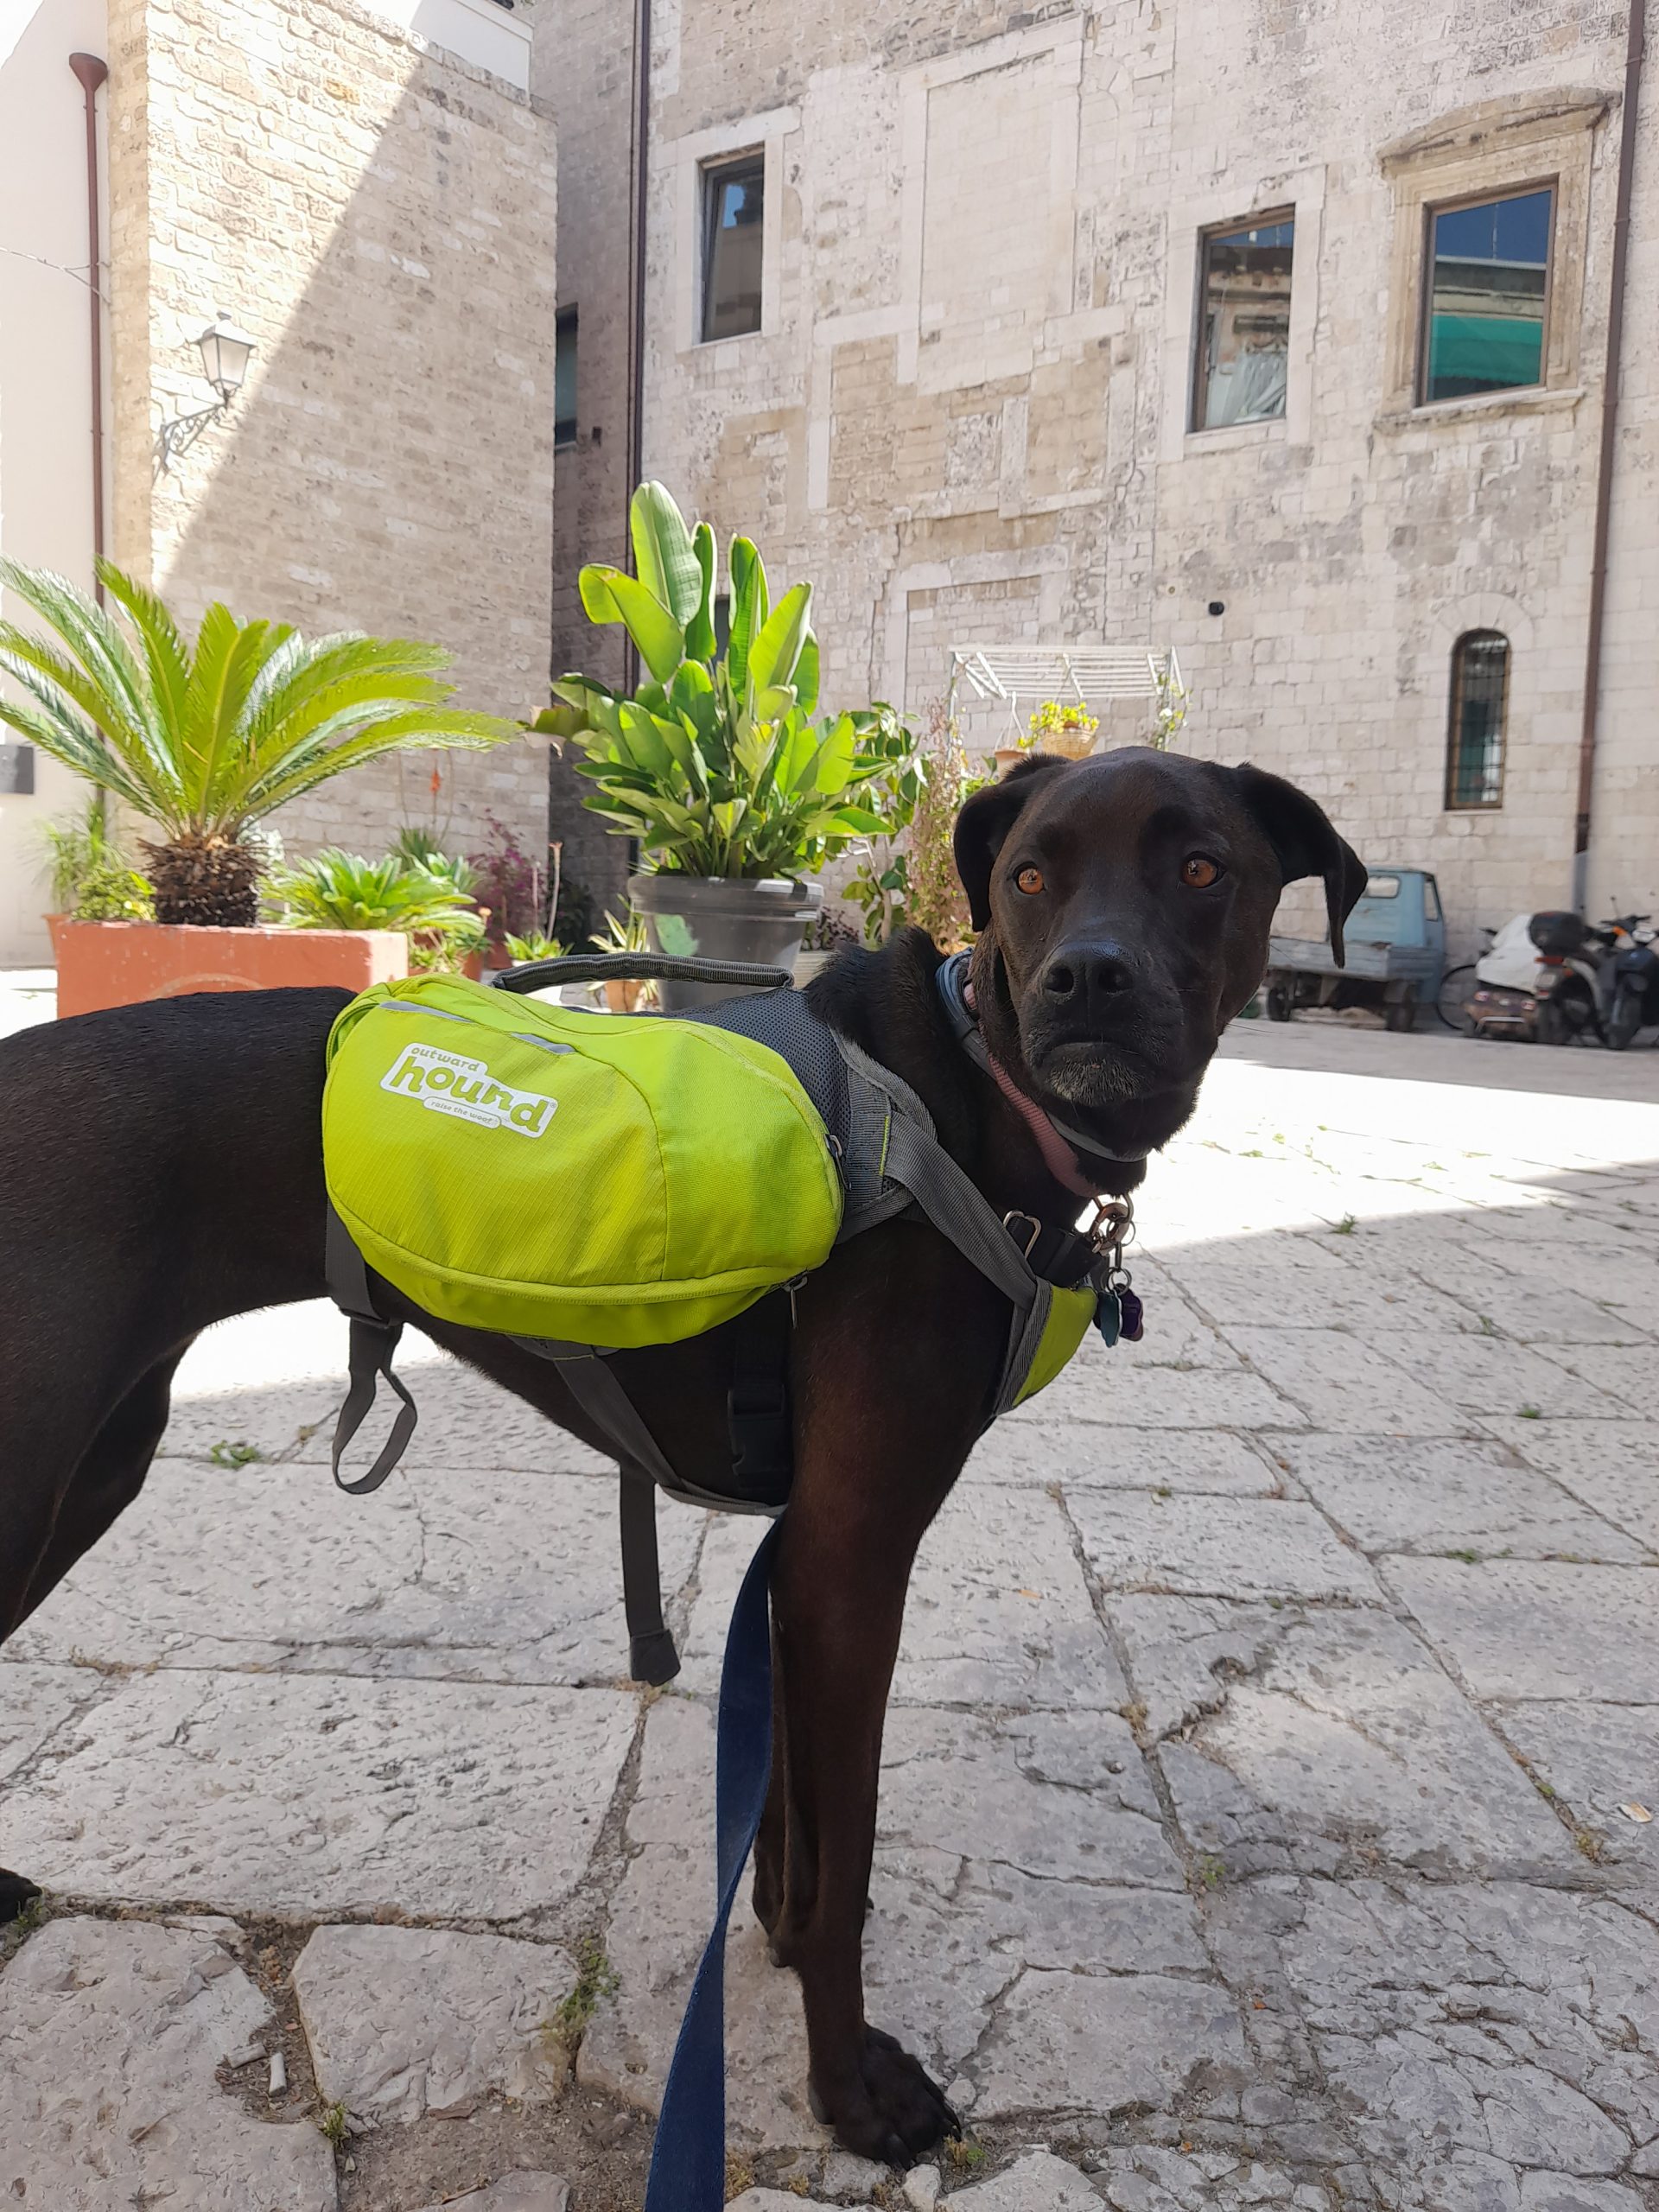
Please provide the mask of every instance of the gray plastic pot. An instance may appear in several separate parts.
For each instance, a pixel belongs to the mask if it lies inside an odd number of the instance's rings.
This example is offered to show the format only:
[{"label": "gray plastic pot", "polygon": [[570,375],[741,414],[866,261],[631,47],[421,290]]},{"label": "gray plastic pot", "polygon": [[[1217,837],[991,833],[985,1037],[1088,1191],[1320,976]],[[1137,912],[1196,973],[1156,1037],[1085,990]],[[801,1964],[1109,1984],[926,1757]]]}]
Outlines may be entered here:
[{"label": "gray plastic pot", "polygon": [[[632,876],[627,886],[632,905],[646,920],[653,948],[665,955],[751,962],[791,971],[805,929],[823,906],[823,887],[816,881],[709,878],[664,872]],[[668,980],[658,986],[664,1011],[677,1012],[715,1003],[736,994],[728,987]]]}]

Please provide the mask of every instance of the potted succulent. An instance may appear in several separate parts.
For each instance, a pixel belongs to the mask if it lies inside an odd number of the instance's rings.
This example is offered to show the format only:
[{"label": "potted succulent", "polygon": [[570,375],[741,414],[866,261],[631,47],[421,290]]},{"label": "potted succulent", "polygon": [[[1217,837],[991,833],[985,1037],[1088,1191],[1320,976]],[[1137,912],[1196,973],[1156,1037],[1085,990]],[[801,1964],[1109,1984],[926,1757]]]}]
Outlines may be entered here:
[{"label": "potted succulent", "polygon": [[[863,741],[859,720],[849,715],[817,720],[818,651],[809,623],[810,586],[798,583],[772,605],[761,557],[748,538],[734,537],[729,550],[729,636],[722,649],[714,626],[715,543],[707,523],[690,530],[665,488],[647,482],[630,503],[636,575],[601,565],[583,568],[579,581],[585,611],[594,624],[622,623],[638,651],[645,677],[631,696],[575,674],[553,685],[556,705],[531,726],[582,750],[577,766],[596,786],[584,804],[639,842],[652,868],[630,879],[629,893],[659,950],[791,967],[823,893],[810,874],[856,837],[880,830],[881,818],[859,800],[861,789],[891,765]],[[728,995],[721,988],[671,981],[662,993],[671,1011]]]},{"label": "potted succulent", "polygon": [[44,621],[53,637],[0,622],[0,668],[25,696],[0,697],[0,722],[118,798],[160,834],[140,843],[154,919],[56,919],[60,1015],[189,991],[329,982],[356,989],[404,969],[407,939],[385,932],[260,926],[257,889],[269,857],[254,827],[264,816],[343,770],[402,747],[487,747],[518,734],[516,724],[453,707],[444,652],[429,645],[342,633],[307,641],[285,624],[238,621],[220,604],[209,607],[190,649],[159,599],[109,563],[99,563],[99,579],[119,618],[51,573],[4,562],[0,583]]}]

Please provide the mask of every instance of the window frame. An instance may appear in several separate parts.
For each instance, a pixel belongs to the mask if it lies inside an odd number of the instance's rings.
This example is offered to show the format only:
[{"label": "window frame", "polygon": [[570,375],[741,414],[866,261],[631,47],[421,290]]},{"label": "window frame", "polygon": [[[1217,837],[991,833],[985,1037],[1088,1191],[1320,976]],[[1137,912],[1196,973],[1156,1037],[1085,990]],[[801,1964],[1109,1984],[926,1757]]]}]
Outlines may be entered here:
[{"label": "window frame", "polygon": [[[1454,428],[1462,419],[1492,413],[1523,416],[1574,405],[1582,395],[1580,381],[1591,191],[1598,131],[1611,111],[1608,94],[1571,88],[1503,94],[1444,113],[1380,149],[1376,159],[1394,200],[1386,329],[1386,362],[1376,424],[1385,434]],[[1419,381],[1429,230],[1422,210],[1486,202],[1517,194],[1547,181],[1554,184],[1549,313],[1541,384],[1421,404]]]},{"label": "window frame", "polygon": [[[575,355],[575,375],[579,378],[579,306],[574,303],[556,310],[556,321],[554,449],[556,453],[569,450],[577,443],[579,434],[579,416],[574,412],[567,418],[557,415],[557,379],[559,340],[567,328],[571,332],[573,346]],[[577,396],[573,392],[573,404]]]},{"label": "window frame", "polygon": [[[701,346],[721,344],[760,334],[766,325],[766,222],[769,195],[767,146],[764,142],[706,158],[696,165],[700,200],[698,280],[696,302],[696,342]],[[760,223],[761,258],[760,303],[755,323],[745,330],[712,333],[709,329],[718,191],[721,183],[738,171],[753,171],[761,195]]]},{"label": "window frame", "polygon": [[[1477,625],[1460,632],[1453,641],[1449,659],[1443,811],[1462,813],[1497,811],[1503,809],[1509,759],[1509,721],[1512,691],[1514,646],[1510,635],[1489,625]],[[1495,798],[1460,798],[1455,796],[1465,681],[1465,649],[1473,642],[1499,639],[1503,645],[1503,685],[1497,717],[1497,755]]]},{"label": "window frame", "polygon": [[[1535,395],[1549,388],[1562,181],[1559,171],[1445,198],[1425,198],[1421,207],[1421,232],[1418,257],[1418,299],[1413,401],[1415,411],[1468,405],[1471,400],[1498,404],[1506,397]],[[1440,216],[1516,199],[1546,189],[1550,194],[1539,378],[1531,384],[1500,386],[1480,394],[1454,394],[1433,400],[1428,397],[1429,344],[1435,259],[1433,250],[1434,223]]]},{"label": "window frame", "polygon": [[[1186,436],[1236,435],[1242,431],[1268,432],[1275,424],[1282,426],[1289,415],[1289,335],[1294,317],[1296,282],[1296,250],[1297,207],[1292,202],[1235,219],[1201,225],[1197,234],[1192,351],[1189,372]],[[1208,256],[1213,241],[1280,223],[1289,223],[1293,230],[1290,294],[1287,307],[1287,396],[1285,407],[1279,415],[1228,424],[1206,425],[1203,419],[1209,383],[1206,313],[1206,283]]]}]

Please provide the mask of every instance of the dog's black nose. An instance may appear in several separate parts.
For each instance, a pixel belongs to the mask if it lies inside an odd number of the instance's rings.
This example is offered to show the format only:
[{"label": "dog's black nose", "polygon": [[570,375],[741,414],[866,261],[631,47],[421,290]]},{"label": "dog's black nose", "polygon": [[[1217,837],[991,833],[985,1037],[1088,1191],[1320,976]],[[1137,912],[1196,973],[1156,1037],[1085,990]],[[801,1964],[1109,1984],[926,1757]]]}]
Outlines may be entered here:
[{"label": "dog's black nose", "polygon": [[1051,954],[1042,971],[1039,988],[1046,1001],[1055,1009],[1071,1008],[1080,1010],[1130,990],[1134,980],[1128,959],[1111,944],[1065,945]]}]

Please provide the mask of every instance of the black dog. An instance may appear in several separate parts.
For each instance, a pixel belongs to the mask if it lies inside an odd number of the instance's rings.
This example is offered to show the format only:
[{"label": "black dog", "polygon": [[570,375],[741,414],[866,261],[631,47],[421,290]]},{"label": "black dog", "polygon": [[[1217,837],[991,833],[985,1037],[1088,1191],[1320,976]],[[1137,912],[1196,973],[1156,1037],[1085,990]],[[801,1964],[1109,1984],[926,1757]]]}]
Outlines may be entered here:
[{"label": "black dog", "polygon": [[[221,1318],[323,1294],[325,1205],[319,1128],[325,1041],[344,995],[320,989],[184,998],[68,1020],[19,1034],[0,1053],[8,1104],[0,1145],[0,1638],[21,1624],[137,1495],[167,1422],[171,1376],[194,1336]],[[904,2163],[953,2123],[942,2095],[916,2062],[864,2018],[861,1953],[886,1702],[914,1550],[982,1431],[1008,1331],[1004,1300],[931,1225],[901,1218],[842,1247],[800,1292],[792,1357],[797,1477],[772,1580],[778,1674],[772,1792],[756,1853],[753,1901],[777,1959],[801,1974],[814,2105],[855,2152]],[[1365,872],[1314,803],[1275,777],[1135,749],[1071,764],[1034,756],[962,809],[955,848],[978,935],[971,971],[982,1036],[1014,1090],[1086,1135],[1107,1162],[1090,1179],[1122,1193],[1187,1117],[1220,1033],[1258,986],[1281,885],[1322,875],[1335,945]],[[1069,1226],[1079,1200],[1052,1173],[1053,1133],[961,1051],[933,988],[938,950],[912,930],[876,954],[848,953],[812,987],[815,1008],[921,1095],[947,1147],[996,1207]],[[715,1488],[729,1465],[725,1402],[730,1351],[721,1331],[681,1345],[618,1356],[626,1388],[686,1477]],[[552,1368],[505,1340],[434,1323],[394,1296],[391,1308],[588,1442],[599,1443]],[[0,1876],[0,1916],[31,1892],[17,1877]]]}]

